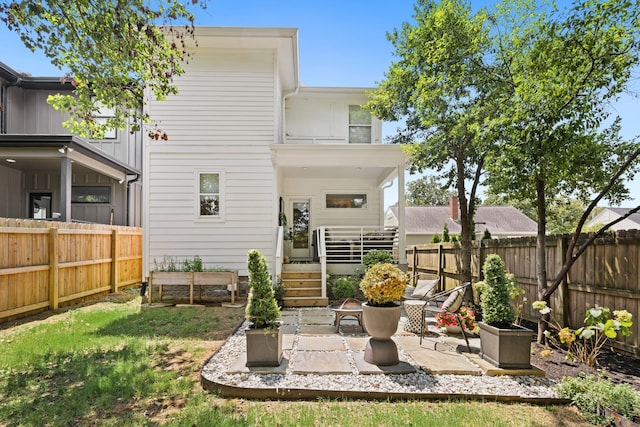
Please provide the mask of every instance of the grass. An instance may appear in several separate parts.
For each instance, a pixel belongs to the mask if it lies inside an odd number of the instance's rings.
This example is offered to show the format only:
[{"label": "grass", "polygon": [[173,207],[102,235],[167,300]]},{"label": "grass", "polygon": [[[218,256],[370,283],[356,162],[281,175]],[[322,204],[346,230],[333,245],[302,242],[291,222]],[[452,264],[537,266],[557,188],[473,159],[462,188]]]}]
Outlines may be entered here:
[{"label": "grass", "polygon": [[570,407],[540,407],[521,404],[508,405],[488,402],[380,402],[319,400],[312,402],[248,401],[240,399],[223,399],[202,390],[199,383],[199,369],[235,328],[244,315],[244,310],[219,307],[195,307],[147,308],[140,303],[140,298],[131,294],[124,298],[115,298],[15,325],[1,325],[0,334],[0,426],[56,426],[79,425],[124,426],[155,425],[196,426],[342,426],[398,426],[421,425],[532,426],[589,425]]}]

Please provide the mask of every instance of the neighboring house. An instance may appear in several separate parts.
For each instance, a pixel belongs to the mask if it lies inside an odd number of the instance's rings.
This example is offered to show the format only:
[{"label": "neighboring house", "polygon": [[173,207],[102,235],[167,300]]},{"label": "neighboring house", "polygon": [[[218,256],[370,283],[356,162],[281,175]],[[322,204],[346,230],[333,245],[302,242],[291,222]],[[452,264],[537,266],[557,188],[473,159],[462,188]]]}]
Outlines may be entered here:
[{"label": "neighboring house", "polygon": [[[185,74],[174,79],[180,93],[161,102],[150,101],[147,112],[169,136],[168,141],[147,140],[145,144],[144,213],[146,268],[167,255],[180,257],[200,256],[207,265],[238,269],[241,276],[247,276],[246,257],[250,249],[258,249],[265,255],[277,276],[287,258],[321,265],[324,284],[326,272],[351,271],[361,260],[366,244],[388,237],[384,229],[384,187],[399,175],[403,179],[407,158],[399,145],[381,144],[381,122],[359,107],[367,101],[365,88],[322,88],[300,86],[298,61],[298,30],[288,28],[241,28],[197,27],[196,32],[198,46],[190,48],[193,56],[185,67]],[[394,234],[389,238],[397,245],[405,236]],[[291,241],[284,241],[287,231],[291,231]]]},{"label": "neighboring house", "polygon": [[[623,208],[605,207],[592,219],[586,224],[585,228],[589,228],[589,229],[602,226],[623,216],[629,212],[632,208]],[[640,213],[635,213],[609,228],[608,231],[628,230],[635,229],[640,229]]]},{"label": "neighboring house", "polygon": [[[442,236],[445,223],[451,234],[461,234],[461,228],[459,217],[460,213],[457,197],[452,197],[449,206],[409,206],[405,208],[406,246],[429,244],[436,233]],[[479,206],[474,217],[476,236],[482,237],[486,228],[491,234],[492,238],[499,238],[529,236],[535,236],[537,232],[537,223],[512,206]],[[393,226],[398,224],[398,206],[391,206],[387,210],[385,217],[385,226]]]},{"label": "neighboring house", "polygon": [[31,77],[18,72],[0,62],[0,217],[41,219],[141,226],[141,213],[142,191],[141,185],[142,149],[141,133],[131,135],[128,130],[114,131],[103,140],[86,140],[69,134],[61,125],[67,117],[46,103],[49,94],[72,92],[72,84],[62,82],[59,77]]}]

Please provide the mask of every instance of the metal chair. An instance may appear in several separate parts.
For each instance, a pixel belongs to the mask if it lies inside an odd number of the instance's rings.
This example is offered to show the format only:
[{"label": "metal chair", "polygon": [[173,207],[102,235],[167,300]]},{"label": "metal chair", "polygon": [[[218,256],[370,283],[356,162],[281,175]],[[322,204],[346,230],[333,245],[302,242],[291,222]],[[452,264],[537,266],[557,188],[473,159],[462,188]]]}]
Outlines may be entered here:
[{"label": "metal chair", "polygon": [[[452,289],[440,292],[425,300],[425,304],[423,307],[421,322],[420,341],[421,346],[424,334],[427,312],[436,313],[448,313],[453,315],[461,329],[461,331],[466,343],[468,351],[471,352],[471,349],[461,321],[458,315],[458,312],[462,306],[463,299],[467,289],[471,286],[471,282],[466,282]],[[429,302],[432,302],[440,300],[446,296],[446,299],[441,307],[434,305],[429,305]]]}]

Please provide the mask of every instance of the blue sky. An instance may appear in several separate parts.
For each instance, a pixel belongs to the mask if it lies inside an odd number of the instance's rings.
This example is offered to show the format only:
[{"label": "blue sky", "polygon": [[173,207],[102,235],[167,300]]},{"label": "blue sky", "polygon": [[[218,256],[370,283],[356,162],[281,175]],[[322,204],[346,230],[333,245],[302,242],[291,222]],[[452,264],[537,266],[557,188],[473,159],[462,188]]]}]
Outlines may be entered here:
[{"label": "blue sky", "polygon": [[[392,60],[392,47],[386,38],[386,33],[412,19],[414,0],[329,0],[313,2],[294,0],[210,0],[207,10],[197,12],[196,25],[294,27],[299,28],[300,80],[306,86],[340,86],[373,87],[382,79]],[[61,75],[43,55],[31,52],[23,46],[17,35],[8,31],[4,25],[0,25],[0,61],[17,70],[37,76],[54,76]],[[629,138],[640,133],[640,100],[626,97],[613,108],[623,118],[623,136]],[[626,201],[623,206],[631,206],[640,203],[640,178],[630,185],[634,201]],[[390,189],[387,193],[386,204],[395,202],[396,190]],[[391,134],[395,128],[394,124],[383,127],[383,134]],[[640,81],[636,80],[632,88],[640,92]],[[481,7],[485,1],[473,2],[474,7]]]}]

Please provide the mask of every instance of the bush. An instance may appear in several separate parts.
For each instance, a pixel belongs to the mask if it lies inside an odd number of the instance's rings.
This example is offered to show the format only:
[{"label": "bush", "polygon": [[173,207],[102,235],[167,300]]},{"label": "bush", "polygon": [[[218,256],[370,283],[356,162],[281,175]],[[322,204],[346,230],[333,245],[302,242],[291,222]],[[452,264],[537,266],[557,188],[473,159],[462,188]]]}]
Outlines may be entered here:
[{"label": "bush", "polygon": [[346,277],[338,277],[332,286],[332,292],[335,299],[340,299],[353,298],[356,293],[356,287],[350,278]]},{"label": "bush", "polygon": [[608,408],[630,419],[640,416],[640,393],[627,384],[613,384],[607,377],[591,375],[582,375],[578,377],[565,377],[558,388],[558,397],[570,399],[587,418],[593,423],[606,425],[610,425],[610,420],[600,414],[600,408]]},{"label": "bush", "polygon": [[392,263],[392,257],[390,253],[386,251],[382,250],[374,249],[365,254],[363,258],[363,264],[366,271],[373,265],[377,264]]},{"label": "bush", "polygon": [[[625,310],[616,310],[612,312],[608,307],[594,307],[586,310],[584,322],[584,326],[576,330],[567,327],[563,327],[553,318],[547,322],[548,328],[545,332],[545,337],[557,348],[566,347],[567,359],[576,360],[591,367],[595,367],[601,350],[608,340],[617,338],[619,333],[622,337],[631,335],[631,329],[633,322],[631,314]],[[545,301],[535,301],[531,306],[542,314],[549,314],[551,310]]]},{"label": "bush", "polygon": [[394,306],[396,301],[399,301],[404,295],[408,279],[407,275],[397,267],[389,263],[376,264],[369,268],[360,284],[360,288],[370,305],[375,306]]},{"label": "bush", "polygon": [[486,259],[483,268],[485,288],[481,295],[481,302],[483,321],[487,324],[500,328],[502,327],[507,328],[511,326],[515,320],[516,316],[515,309],[511,302],[509,281],[507,277],[504,264],[501,258],[496,254],[490,254]]},{"label": "bush", "polygon": [[250,289],[247,306],[245,314],[247,319],[251,324],[251,328],[275,328],[278,326],[277,321],[280,315],[279,308],[275,296],[265,257],[256,249],[249,251],[248,256],[249,285]]}]

